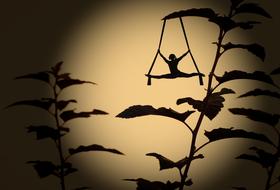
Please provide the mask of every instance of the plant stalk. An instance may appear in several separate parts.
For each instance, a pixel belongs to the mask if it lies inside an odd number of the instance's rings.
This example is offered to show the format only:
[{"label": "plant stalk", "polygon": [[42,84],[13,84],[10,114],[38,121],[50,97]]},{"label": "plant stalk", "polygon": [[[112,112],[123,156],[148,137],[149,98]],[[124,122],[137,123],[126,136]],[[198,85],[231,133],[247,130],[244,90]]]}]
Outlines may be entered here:
[{"label": "plant stalk", "polygon": [[[278,162],[275,162],[271,167],[268,172],[268,177],[266,181],[265,188],[265,190],[269,190],[273,185],[271,183],[273,174],[275,169]],[[279,159],[280,153],[280,134],[278,130],[276,128],[276,132],[278,132],[278,145],[277,152],[275,156],[277,156]]]},{"label": "plant stalk", "polygon": [[59,135],[57,142],[57,146],[59,155],[60,163],[60,172],[59,176],[60,180],[61,190],[66,190],[65,183],[64,168],[65,162],[63,153],[62,144],[60,133],[60,126],[58,113],[57,102],[58,98],[58,94],[56,90],[56,85],[57,79],[55,79],[55,83],[53,88],[55,103],[54,109],[54,113],[55,117],[56,125]]},{"label": "plant stalk", "polygon": [[[191,164],[191,163],[196,152],[196,141],[198,133],[204,117],[205,116],[205,112],[206,111],[202,111],[199,117],[195,128],[192,134],[192,138],[191,147],[188,158],[189,158],[187,163],[182,177],[181,178],[180,186],[179,190],[183,190],[185,182],[188,176],[189,171]],[[222,29],[220,29],[217,46],[216,54],[212,68],[210,73],[209,76],[207,91],[206,98],[205,96],[204,103],[205,108],[204,110],[206,109],[208,103],[208,99],[212,92],[212,82],[214,75],[215,70],[219,61],[220,55],[221,46],[224,35],[224,33]]]}]

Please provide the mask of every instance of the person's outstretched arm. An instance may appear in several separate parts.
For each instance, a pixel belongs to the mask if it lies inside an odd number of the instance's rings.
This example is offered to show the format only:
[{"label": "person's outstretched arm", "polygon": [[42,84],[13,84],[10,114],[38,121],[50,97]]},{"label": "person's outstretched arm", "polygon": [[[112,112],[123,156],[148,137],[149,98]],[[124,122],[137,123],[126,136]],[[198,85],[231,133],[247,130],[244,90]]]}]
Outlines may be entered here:
[{"label": "person's outstretched arm", "polygon": [[179,61],[186,56],[189,52],[189,49],[188,51],[179,57],[178,60]]},{"label": "person's outstretched arm", "polygon": [[159,49],[158,51],[160,55],[164,60],[166,63],[169,63],[169,60],[164,57],[164,56],[160,51]]}]

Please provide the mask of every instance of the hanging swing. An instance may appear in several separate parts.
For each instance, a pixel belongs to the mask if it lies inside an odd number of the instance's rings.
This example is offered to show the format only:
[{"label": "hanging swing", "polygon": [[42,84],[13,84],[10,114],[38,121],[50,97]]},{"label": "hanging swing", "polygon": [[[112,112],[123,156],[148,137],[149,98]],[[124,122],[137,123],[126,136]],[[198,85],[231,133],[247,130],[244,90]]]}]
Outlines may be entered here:
[{"label": "hanging swing", "polygon": [[[169,60],[162,55],[160,51],[162,41],[166,23],[166,19],[163,20],[163,24],[159,43],[158,49],[148,73],[148,74],[145,75],[148,77],[148,81],[147,85],[151,85],[151,80],[152,78],[159,79],[172,79],[180,77],[183,78],[187,78],[195,76],[198,76],[200,85],[203,85],[203,78],[201,78],[205,75],[201,73],[200,72],[194,58],[190,48],[185,29],[181,16],[179,18],[181,26],[184,36],[187,48],[187,52],[178,58],[173,54],[170,54],[169,59]],[[179,71],[177,67],[179,63],[180,60],[188,54],[190,54],[190,56],[195,67],[197,72],[195,73],[186,73]],[[159,53],[160,55],[168,65],[170,70],[170,74],[156,75],[151,75],[152,70],[156,62],[158,55]]]}]

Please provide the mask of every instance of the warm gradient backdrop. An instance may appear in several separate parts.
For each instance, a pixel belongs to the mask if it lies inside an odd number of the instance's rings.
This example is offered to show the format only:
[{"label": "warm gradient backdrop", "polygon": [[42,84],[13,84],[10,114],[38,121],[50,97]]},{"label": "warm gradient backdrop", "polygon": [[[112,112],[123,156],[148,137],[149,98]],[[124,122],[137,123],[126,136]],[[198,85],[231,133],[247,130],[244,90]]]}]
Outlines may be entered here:
[{"label": "warm gradient backdrop", "polygon": [[[161,117],[146,117],[128,120],[120,119],[114,117],[129,106],[139,104],[149,104],[155,107],[171,107],[179,112],[189,108],[185,105],[176,106],[176,99],[190,95],[202,99],[206,88],[198,85],[198,78],[169,80],[152,80],[152,86],[147,86],[146,74],[156,52],[162,24],[161,18],[174,11],[191,8],[210,7],[222,13],[226,12],[227,1],[217,0],[185,1],[181,0],[119,1],[107,0],[105,1],[91,1],[91,3],[68,1],[34,1],[11,3],[4,3],[1,7],[2,38],[1,51],[1,84],[3,88],[0,105],[2,107],[17,100],[47,96],[47,89],[40,83],[29,81],[13,81],[14,76],[45,70],[62,59],[65,63],[63,71],[73,73],[73,77],[89,80],[99,84],[95,86],[85,85],[67,90],[62,97],[75,97],[80,102],[74,107],[81,111],[97,108],[107,111],[110,115],[77,120],[70,123],[71,133],[66,139],[68,147],[95,143],[118,149],[126,154],[126,156],[111,155],[106,153],[92,153],[80,155],[72,159],[81,171],[69,178],[69,184],[92,186],[99,190],[113,189],[118,190],[135,189],[135,184],[122,181],[120,179],[141,177],[152,180],[160,180],[177,179],[177,174],[173,170],[159,172],[158,161],[144,154],[151,152],[157,152],[173,160],[179,160],[186,155],[190,141],[188,132],[180,123]],[[57,189],[57,180],[52,178],[40,180],[31,166],[24,164],[29,160],[37,160],[56,159],[56,153],[51,142],[36,142],[34,136],[27,134],[24,127],[34,123],[51,122],[45,114],[32,108],[20,107],[10,110],[1,110],[2,131],[0,156],[3,179],[0,183],[2,189]],[[264,182],[262,169],[250,163],[234,160],[234,157],[247,150],[251,143],[241,139],[214,143],[202,151],[206,158],[195,162],[191,169],[191,173],[194,183],[193,189],[228,189],[232,186],[247,186],[257,190]],[[275,2],[257,1],[271,13],[273,20],[266,20],[254,30],[247,32],[237,30],[230,33],[228,40],[247,43],[256,42],[265,45],[267,53],[265,64],[243,51],[235,51],[225,54],[217,70],[217,75],[235,69],[250,71],[258,69],[270,71],[277,65],[278,54],[277,50],[279,27],[279,16]],[[207,76],[214,58],[215,46],[211,43],[217,39],[217,28],[205,20],[192,17],[184,20],[191,48],[202,73]],[[183,35],[178,21],[173,20],[167,22],[161,51],[167,56],[171,53],[179,55],[186,51]],[[205,119],[203,125],[206,130],[216,127],[232,127],[263,131],[263,127],[254,127],[259,123],[253,123],[243,118],[231,115],[225,108],[212,123]],[[275,112],[279,111],[279,106],[266,99],[236,99],[236,95],[227,95],[225,107],[252,107]],[[249,82],[232,82],[230,86],[238,93],[245,92],[247,88],[261,84]],[[186,57],[179,66],[183,71],[194,72],[195,68],[191,63],[190,58]],[[154,75],[169,72],[166,66],[159,58],[153,71]],[[191,125],[195,123],[197,115],[190,117]],[[248,175],[251,169],[255,170],[255,176]],[[200,142],[207,140],[201,135]]]}]

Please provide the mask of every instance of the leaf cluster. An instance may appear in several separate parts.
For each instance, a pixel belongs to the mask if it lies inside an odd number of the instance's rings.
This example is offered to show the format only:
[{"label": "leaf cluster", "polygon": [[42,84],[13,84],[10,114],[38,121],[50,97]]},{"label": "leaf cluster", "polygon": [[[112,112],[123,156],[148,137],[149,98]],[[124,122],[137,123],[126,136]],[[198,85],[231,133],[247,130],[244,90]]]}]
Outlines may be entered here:
[{"label": "leaf cluster", "polygon": [[[94,144],[86,146],[82,145],[75,148],[69,148],[68,152],[65,156],[63,150],[64,148],[62,142],[64,136],[70,132],[70,128],[65,126],[67,121],[68,122],[73,119],[83,118],[87,118],[93,115],[105,115],[109,113],[98,109],[94,109],[90,111],[77,112],[72,109],[67,109],[68,105],[77,103],[77,100],[73,99],[64,100],[59,98],[60,93],[67,88],[75,85],[90,84],[95,84],[93,82],[72,78],[69,73],[61,73],[61,69],[63,62],[59,62],[48,71],[39,72],[16,77],[16,79],[30,79],[44,82],[45,83],[50,86],[53,96],[39,99],[18,101],[6,107],[23,106],[32,106],[46,111],[55,121],[53,126],[43,125],[31,125],[26,128],[28,133],[34,133],[37,140],[41,140],[50,139],[55,142],[60,158],[60,162],[59,164],[48,161],[43,161],[39,160],[26,162],[32,164],[39,177],[44,178],[52,175],[58,177],[60,180],[62,190],[65,190],[64,177],[68,176],[68,175],[78,171],[78,169],[74,168],[68,160],[72,155],[74,155],[85,152],[96,151],[103,151],[115,154],[123,155],[123,153],[115,149],[106,148],[100,145]],[[91,189],[88,187],[78,187],[77,190]]]}]

